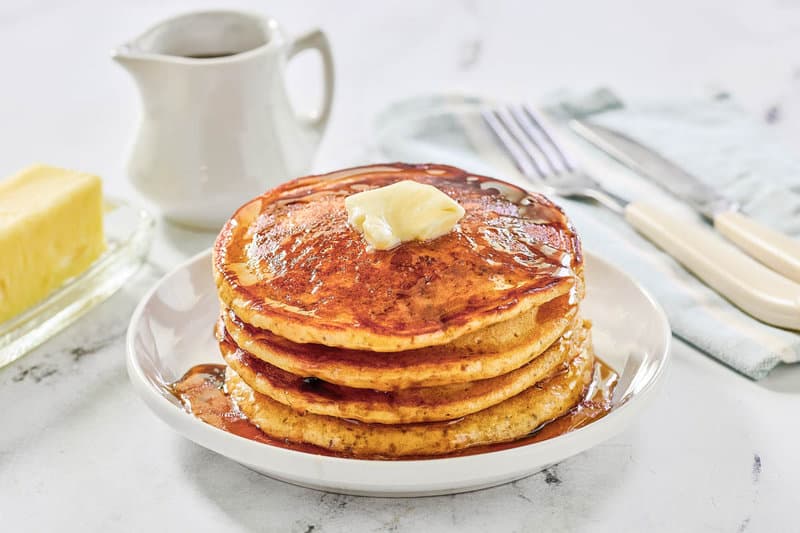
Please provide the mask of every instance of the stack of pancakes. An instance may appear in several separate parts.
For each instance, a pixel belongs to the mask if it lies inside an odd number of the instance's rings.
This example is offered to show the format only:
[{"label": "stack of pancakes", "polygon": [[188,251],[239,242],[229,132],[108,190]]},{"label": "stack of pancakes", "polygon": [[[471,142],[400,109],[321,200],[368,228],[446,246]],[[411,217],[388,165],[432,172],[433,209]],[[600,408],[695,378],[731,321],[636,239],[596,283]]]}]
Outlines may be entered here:
[{"label": "stack of pancakes", "polygon": [[[469,448],[519,439],[570,410],[582,400],[594,367],[589,326],[577,312],[583,293],[583,262],[578,237],[562,210],[547,199],[502,182],[446,166],[393,164],[358,168],[290,181],[243,205],[223,228],[214,247],[214,272],[222,311],[215,330],[226,365],[226,392],[246,417],[272,438],[320,447],[335,453],[372,458],[442,455]],[[350,194],[394,183],[405,179],[433,185],[459,203],[467,212],[453,231],[432,241],[404,243],[388,251],[370,250],[361,235],[348,226],[344,200]]]}]

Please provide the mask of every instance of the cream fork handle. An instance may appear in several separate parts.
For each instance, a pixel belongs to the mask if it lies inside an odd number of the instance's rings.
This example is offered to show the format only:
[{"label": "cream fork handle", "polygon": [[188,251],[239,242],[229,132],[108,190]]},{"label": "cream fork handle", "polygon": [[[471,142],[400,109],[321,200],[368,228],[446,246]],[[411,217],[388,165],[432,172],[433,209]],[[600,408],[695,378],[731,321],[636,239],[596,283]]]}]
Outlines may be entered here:
[{"label": "cream fork handle", "polygon": [[715,228],[723,235],[743,250],[777,272],[795,281],[800,282],[800,241],[772,229],[736,211],[725,211],[716,215],[713,220]]},{"label": "cream fork handle", "polygon": [[753,259],[720,236],[708,226],[699,221],[680,219],[651,204],[633,201],[625,209],[625,219],[636,229],[682,264],[704,282],[744,311],[756,318],[770,324],[785,328],[800,330],[800,284],[780,275]]}]

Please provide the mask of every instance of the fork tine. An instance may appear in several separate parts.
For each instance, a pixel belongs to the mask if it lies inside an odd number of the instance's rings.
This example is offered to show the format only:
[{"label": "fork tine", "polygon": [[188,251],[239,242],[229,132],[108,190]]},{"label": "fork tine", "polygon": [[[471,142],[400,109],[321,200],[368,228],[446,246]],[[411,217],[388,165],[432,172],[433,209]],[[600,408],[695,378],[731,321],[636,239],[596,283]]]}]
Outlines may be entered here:
[{"label": "fork tine", "polygon": [[496,110],[496,114],[504,125],[524,151],[527,156],[533,163],[543,179],[547,178],[552,172],[547,157],[523,130],[518,122],[514,117],[514,110],[511,106]]},{"label": "fork tine", "polygon": [[577,165],[572,160],[561,145],[548,131],[543,125],[543,121],[537,118],[537,113],[527,106],[523,105],[522,110],[543,135],[554,149],[569,172],[573,172],[577,169]]},{"label": "fork tine", "polygon": [[502,145],[508,152],[516,165],[525,176],[532,179],[545,177],[543,173],[517,136],[509,125],[509,121],[505,119],[497,110],[482,110],[481,115],[484,120],[497,137]]},{"label": "fork tine", "polygon": [[509,108],[514,119],[528,138],[530,142],[543,157],[552,174],[560,174],[565,172],[569,172],[569,168],[565,165],[558,153],[552,146],[539,125],[531,119],[522,106],[514,106]]}]

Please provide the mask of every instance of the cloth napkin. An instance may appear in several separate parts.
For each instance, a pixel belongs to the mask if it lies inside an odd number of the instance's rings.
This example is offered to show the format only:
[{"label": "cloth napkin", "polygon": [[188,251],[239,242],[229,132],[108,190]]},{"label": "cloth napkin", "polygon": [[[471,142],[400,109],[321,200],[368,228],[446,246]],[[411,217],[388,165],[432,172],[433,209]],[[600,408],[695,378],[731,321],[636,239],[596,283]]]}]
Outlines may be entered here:
[{"label": "cloth napkin", "polygon": [[[744,213],[796,238],[800,238],[800,161],[773,139],[768,130],[752,120],[728,98],[666,103],[623,104],[612,92],[603,89],[579,98],[562,92],[544,109],[563,141],[593,177],[624,198],[651,200],[674,212],[675,216],[700,217],[666,192],[628,170],[574,136],[563,126],[566,117],[580,116],[621,131],[649,145],[720,191],[740,202]],[[781,362],[790,363],[800,361],[800,333],[773,327],[753,319],[702,283],[624,222],[619,216],[598,205],[556,198],[573,220],[586,248],[606,258],[643,284],[665,308],[675,335],[752,379],[760,379]],[[384,159],[411,162],[432,162],[450,164],[515,182],[533,189],[537,188],[521,176],[480,119],[479,109],[495,102],[462,95],[432,95],[396,103],[380,114],[375,121],[375,138]]]}]

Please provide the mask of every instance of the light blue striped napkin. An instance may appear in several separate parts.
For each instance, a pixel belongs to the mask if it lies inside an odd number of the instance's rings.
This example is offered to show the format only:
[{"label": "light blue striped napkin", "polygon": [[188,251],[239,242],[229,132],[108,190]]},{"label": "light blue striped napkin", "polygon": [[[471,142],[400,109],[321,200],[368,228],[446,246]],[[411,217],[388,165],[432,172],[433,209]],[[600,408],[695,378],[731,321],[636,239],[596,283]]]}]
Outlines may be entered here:
[{"label": "light blue striped napkin", "polygon": [[[590,115],[592,120],[619,130],[651,146],[724,193],[740,202],[744,213],[800,239],[800,162],[771,138],[770,132],[750,119],[728,99],[624,106],[610,91],[601,90],[581,99],[559,94],[558,104],[547,108],[556,128],[565,116]],[[560,198],[556,199],[573,219],[586,247],[616,264],[642,283],[659,301],[667,313],[675,334],[708,354],[753,379],[763,378],[776,364],[800,361],[800,334],[768,326],[748,316],[684,270],[677,262],[656,248],[613,213],[601,207]],[[451,164],[532,187],[516,170],[482,123],[477,111],[488,101],[457,95],[436,95],[395,103],[376,118],[376,139],[383,159],[411,162],[431,162]],[[697,217],[695,213],[655,186],[617,164],[564,130],[562,138],[594,177],[625,198],[657,201],[680,216]]]}]

